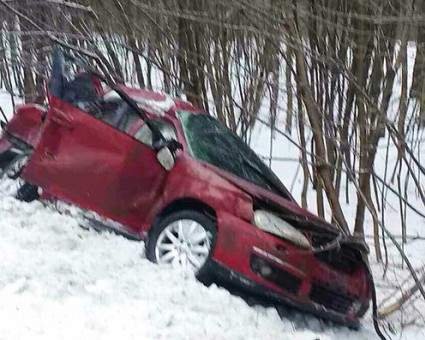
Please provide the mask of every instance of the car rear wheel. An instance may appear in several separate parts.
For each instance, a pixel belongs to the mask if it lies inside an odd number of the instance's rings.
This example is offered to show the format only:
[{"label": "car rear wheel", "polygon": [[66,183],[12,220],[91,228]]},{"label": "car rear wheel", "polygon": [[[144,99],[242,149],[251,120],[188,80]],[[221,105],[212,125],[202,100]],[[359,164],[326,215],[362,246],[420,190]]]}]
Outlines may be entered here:
[{"label": "car rear wheel", "polygon": [[[20,177],[21,174],[28,160],[28,156],[23,154],[21,155],[17,154],[3,169],[0,169],[0,182],[4,179],[14,180],[13,181],[9,181],[2,185],[2,189],[10,195],[14,196],[18,199],[28,202],[38,198],[37,187],[31,185],[26,183]],[[31,190],[28,189],[31,187]]]},{"label": "car rear wheel", "polygon": [[212,220],[203,214],[196,211],[187,210],[174,213],[167,216],[152,227],[146,246],[146,257],[153,262],[160,264],[169,264],[173,266],[199,274],[203,268],[211,254],[213,249],[216,232],[215,224]]},{"label": "car rear wheel", "polygon": [[11,163],[17,155],[16,153],[10,150],[3,151],[5,152],[0,153],[0,173],[2,173],[3,169],[5,169],[9,163]]}]

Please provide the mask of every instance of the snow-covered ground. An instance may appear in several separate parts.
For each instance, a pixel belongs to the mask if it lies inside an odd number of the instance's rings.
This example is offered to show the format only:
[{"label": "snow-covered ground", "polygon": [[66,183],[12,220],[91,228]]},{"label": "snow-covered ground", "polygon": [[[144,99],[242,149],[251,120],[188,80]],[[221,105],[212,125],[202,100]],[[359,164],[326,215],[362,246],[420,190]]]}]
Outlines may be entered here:
[{"label": "snow-covered ground", "polygon": [[101,233],[80,228],[74,218],[60,214],[38,202],[28,204],[17,201],[9,195],[15,183],[2,181],[0,188],[0,321],[0,339],[162,339],[317,339],[338,339],[343,336],[347,339],[373,339],[373,331],[367,320],[363,329],[357,333],[346,328],[323,324],[312,317],[305,318],[300,315],[290,315],[291,320],[281,319],[274,308],[250,307],[241,299],[216,286],[206,287],[199,283],[191,276],[168,267],[157,266],[145,259],[143,243],[132,241],[107,232]]},{"label": "snow-covered ground", "polygon": [[[14,183],[8,180],[0,183],[0,339],[117,339],[285,339],[304,340],[376,339],[369,312],[364,319],[360,331],[351,331],[345,328],[320,322],[312,316],[307,317],[294,313],[281,318],[274,308],[250,307],[241,299],[216,286],[205,287],[190,276],[171,268],[154,265],[145,259],[143,243],[131,241],[119,236],[105,232],[101,233],[80,228],[76,220],[38,202],[27,204],[15,200],[12,196]],[[391,268],[387,280],[378,280],[378,294],[380,298],[385,297],[396,283],[396,278],[408,277],[407,272],[399,267],[401,261],[393,247],[389,246]],[[294,180],[298,163],[294,162],[274,162],[273,167],[288,187],[294,182],[293,190],[295,197],[299,198],[300,176]],[[414,240],[405,247],[417,268],[425,263],[424,241]],[[399,233],[397,202],[394,198],[388,197],[387,223],[395,233]],[[411,326],[394,338],[411,339],[425,339],[424,328]],[[254,134],[253,146],[260,153],[267,154],[268,150],[266,143],[267,134],[259,130]],[[297,155],[287,142],[276,138],[275,156]],[[417,234],[423,229],[425,222],[412,215],[410,234]],[[350,218],[353,214],[354,200],[343,207]],[[4,96],[0,103],[6,112],[12,111]],[[382,267],[373,264],[375,275],[379,279],[382,274]],[[416,315],[413,309],[407,317]],[[312,194],[309,199],[314,207]]]}]

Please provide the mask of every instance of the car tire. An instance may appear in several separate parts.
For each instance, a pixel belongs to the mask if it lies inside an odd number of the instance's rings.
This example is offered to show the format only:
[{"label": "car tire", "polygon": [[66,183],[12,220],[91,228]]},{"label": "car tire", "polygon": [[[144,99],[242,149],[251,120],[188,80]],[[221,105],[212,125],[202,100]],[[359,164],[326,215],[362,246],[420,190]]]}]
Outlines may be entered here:
[{"label": "car tire", "polygon": [[28,202],[28,203],[33,201],[39,199],[38,188],[38,187],[29,183],[24,182],[19,188],[15,196],[16,199],[24,202]]},{"label": "car tire", "polygon": [[17,155],[16,153],[10,150],[3,151],[5,152],[0,153],[0,173],[12,162]]},{"label": "car tire", "polygon": [[[155,263],[168,263],[183,267],[183,265],[180,261],[185,258],[185,251],[192,255],[187,257],[191,268],[195,274],[197,278],[206,284],[210,283],[211,277],[207,265],[213,252],[217,232],[215,224],[213,220],[204,214],[197,211],[185,210],[170,214],[161,219],[154,224],[151,229],[146,244],[146,258]],[[178,228],[183,224],[184,226],[183,235],[178,234]],[[196,267],[191,261],[196,262],[195,259],[201,264]],[[169,258],[173,258],[169,262],[165,260],[167,253]],[[175,244],[170,238],[170,232],[174,237]],[[177,241],[179,241],[182,248],[177,248]],[[207,238],[201,239],[204,231]],[[174,252],[175,256],[170,256],[170,252]],[[184,244],[185,238],[188,244]],[[193,259],[194,254],[198,257]],[[208,248],[208,253],[204,252]]]}]

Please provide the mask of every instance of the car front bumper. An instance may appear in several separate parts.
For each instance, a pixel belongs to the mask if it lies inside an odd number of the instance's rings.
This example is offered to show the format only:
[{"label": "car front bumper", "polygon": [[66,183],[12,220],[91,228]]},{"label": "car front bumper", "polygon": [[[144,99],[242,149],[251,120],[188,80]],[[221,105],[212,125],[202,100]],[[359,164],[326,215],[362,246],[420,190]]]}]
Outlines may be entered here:
[{"label": "car front bumper", "polygon": [[277,306],[282,305],[289,306],[297,310],[309,313],[321,318],[335,322],[356,330],[360,328],[360,322],[358,318],[349,318],[345,315],[327,309],[320,305],[312,303],[304,303],[290,297],[275,292],[269,288],[254,281],[248,278],[212,259],[205,264],[205,271],[212,274],[215,282],[219,285],[244,298],[249,300],[251,298],[255,301],[261,304]]},{"label": "car front bumper", "polygon": [[359,328],[359,317],[367,310],[369,303],[369,286],[364,266],[360,265],[358,270],[349,274],[341,272],[318,260],[311,251],[302,250],[286,241],[262,231],[246,222],[226,213],[219,213],[217,217],[217,227],[218,231],[213,254],[207,265],[215,275],[216,282],[232,290],[239,290],[265,303],[280,304],[288,305],[323,318],[355,328]]}]

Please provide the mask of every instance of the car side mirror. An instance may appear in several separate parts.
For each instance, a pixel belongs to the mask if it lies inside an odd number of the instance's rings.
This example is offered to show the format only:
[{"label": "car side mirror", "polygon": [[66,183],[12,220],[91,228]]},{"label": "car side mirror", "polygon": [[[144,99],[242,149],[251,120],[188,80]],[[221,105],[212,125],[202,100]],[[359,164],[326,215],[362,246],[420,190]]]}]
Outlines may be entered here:
[{"label": "car side mirror", "polygon": [[175,140],[165,141],[164,143],[157,153],[157,159],[160,164],[168,171],[169,171],[174,167],[177,153],[177,151],[182,149],[182,144]]},{"label": "car side mirror", "polygon": [[0,120],[0,126],[2,130],[4,130],[7,124],[7,123],[2,120]]}]

